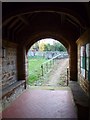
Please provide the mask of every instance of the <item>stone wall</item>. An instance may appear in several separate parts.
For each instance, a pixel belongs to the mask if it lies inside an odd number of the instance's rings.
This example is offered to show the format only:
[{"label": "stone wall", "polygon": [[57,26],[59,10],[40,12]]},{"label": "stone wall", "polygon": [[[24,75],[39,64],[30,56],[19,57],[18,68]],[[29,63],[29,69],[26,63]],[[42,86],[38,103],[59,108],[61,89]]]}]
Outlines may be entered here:
[{"label": "stone wall", "polygon": [[70,48],[69,53],[69,62],[70,76],[70,80],[73,81],[77,81],[77,45],[73,42],[70,47],[69,50]]},{"label": "stone wall", "polygon": [[27,81],[28,77],[28,55],[25,55],[25,69],[26,77],[25,75]]},{"label": "stone wall", "polygon": [[7,87],[7,86],[12,84],[17,81],[17,45],[15,44],[4,41],[3,44],[4,51],[4,55],[2,59],[2,86],[3,88]]},{"label": "stone wall", "polygon": [[2,58],[0,58],[0,90],[2,87]]},{"label": "stone wall", "polygon": [[8,91],[10,92],[6,95],[2,97],[2,110],[3,110],[7,107],[18,97],[20,96],[18,95],[21,95],[25,89],[24,90],[25,86],[24,84],[21,85],[11,91]]},{"label": "stone wall", "polygon": [[[82,88],[86,93],[88,96],[89,94],[90,81],[88,80],[87,79],[87,78],[82,76],[81,71],[81,67],[80,69],[81,64],[81,60],[80,56],[81,50],[81,46],[86,45],[84,44],[90,43],[90,37],[89,39],[90,30],[88,30],[77,40],[78,50],[78,60],[77,65],[78,63],[78,70],[77,68],[78,74],[78,81]],[[86,70],[85,73],[86,75]]]},{"label": "stone wall", "polygon": [[2,61],[0,61],[0,66],[2,63],[2,80],[1,78],[2,86],[2,100],[0,96],[0,102],[2,102],[2,109],[4,109],[14,101],[25,89],[25,78],[24,80],[18,79],[18,71],[17,66],[18,68],[17,63],[21,62],[17,60],[18,54],[17,55],[18,50],[18,46],[17,44],[6,41],[3,41],[2,47],[4,51],[4,54],[2,56]]}]

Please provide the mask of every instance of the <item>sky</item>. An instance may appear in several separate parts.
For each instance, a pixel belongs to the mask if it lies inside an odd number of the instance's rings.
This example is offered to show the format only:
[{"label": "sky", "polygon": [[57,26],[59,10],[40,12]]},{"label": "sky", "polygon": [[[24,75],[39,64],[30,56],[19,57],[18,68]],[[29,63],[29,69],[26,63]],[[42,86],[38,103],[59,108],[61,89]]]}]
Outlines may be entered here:
[{"label": "sky", "polygon": [[[56,40],[51,38],[47,38],[45,39],[41,39],[40,42],[44,41],[42,42],[46,43],[50,43],[48,44],[53,45],[54,42],[56,42]],[[57,40],[57,42],[58,42],[58,41]],[[59,41],[59,43],[60,43],[60,42]]]}]

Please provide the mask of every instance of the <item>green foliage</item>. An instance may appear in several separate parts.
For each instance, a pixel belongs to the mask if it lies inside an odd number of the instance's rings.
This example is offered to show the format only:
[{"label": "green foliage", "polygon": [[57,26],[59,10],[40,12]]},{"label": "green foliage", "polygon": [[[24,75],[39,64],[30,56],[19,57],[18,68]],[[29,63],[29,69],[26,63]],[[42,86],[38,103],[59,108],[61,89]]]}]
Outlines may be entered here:
[{"label": "green foliage", "polygon": [[37,41],[36,43],[34,43],[30,49],[33,50],[38,50],[39,49],[39,45]]},{"label": "green foliage", "polygon": [[66,48],[61,44],[57,42],[56,41],[53,45],[47,44],[45,44],[45,47],[44,51],[66,51]]},{"label": "green foliage", "polygon": [[54,47],[55,45],[55,50],[58,51],[66,51],[66,48],[61,44],[55,43]]},{"label": "green foliage", "polygon": [[44,51],[51,51],[51,45],[49,44],[45,44],[44,49]]}]

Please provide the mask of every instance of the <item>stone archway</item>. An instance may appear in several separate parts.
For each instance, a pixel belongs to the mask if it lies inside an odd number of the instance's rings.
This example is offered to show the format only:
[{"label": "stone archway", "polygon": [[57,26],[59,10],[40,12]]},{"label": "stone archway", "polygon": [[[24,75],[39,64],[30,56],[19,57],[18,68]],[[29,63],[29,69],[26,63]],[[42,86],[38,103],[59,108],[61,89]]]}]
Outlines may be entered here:
[{"label": "stone archway", "polygon": [[[9,45],[5,47],[13,47],[14,44],[16,44],[16,48],[17,54],[16,52],[15,56],[17,59],[15,64],[13,65],[17,67],[16,72],[18,73],[16,74],[17,78],[16,77],[16,81],[14,84],[13,79],[12,70],[8,71],[9,68],[7,64],[8,61],[5,61],[5,70],[3,76],[7,77],[6,78],[2,78],[3,83],[5,83],[5,89],[9,88],[11,84],[13,89],[10,91],[6,91],[7,95],[4,95],[5,97],[8,96],[9,98],[10,94],[7,93],[9,92],[14,93],[13,90],[17,88],[17,84],[19,84],[18,89],[20,85],[24,88],[21,83],[25,84],[24,83],[27,78],[26,64],[27,66],[26,57],[27,52],[31,45],[42,38],[50,37],[56,39],[62,43],[67,49],[69,54],[70,80],[77,81],[77,74],[79,75],[78,79],[82,79],[80,77],[79,71],[80,67],[80,60],[77,56],[77,54],[80,58],[80,50],[79,45],[85,41],[86,42],[87,37],[84,37],[84,39],[81,38],[80,42],[81,42],[78,46],[78,53],[77,50],[77,46],[76,42],[80,37],[90,26],[89,4],[87,3],[37,3],[9,3],[5,2],[7,3],[3,3],[2,10],[3,8],[2,15],[3,13],[2,20],[2,29],[3,27],[2,35],[3,43],[5,40],[7,44]],[[86,84],[84,78],[82,83],[84,87]],[[14,57],[11,62],[11,59],[9,64],[13,63]],[[89,92],[87,85],[85,89]],[[8,80],[10,84],[7,84],[7,80]],[[11,54],[9,54],[9,57],[11,57]],[[8,58],[5,59],[8,60]],[[78,65],[78,70],[77,68]]]},{"label": "stone archway", "polygon": [[78,3],[58,3],[52,4],[54,3],[49,4],[37,3],[14,3],[16,4],[10,3],[4,3],[3,6],[3,40],[5,39],[14,43],[17,43],[18,45],[17,51],[18,49],[17,58],[17,63],[18,75],[17,79],[19,80],[26,79],[25,63],[26,65],[25,58],[26,54],[31,45],[37,41],[42,38],[49,37],[50,37],[54,38],[58,40],[67,48],[69,54],[70,60],[69,58],[70,68],[70,79],[76,81],[77,79],[77,48],[76,41],[79,37],[87,28],[89,24],[88,21],[88,16],[86,16],[86,11],[84,4]]},{"label": "stone archway", "polygon": [[[61,35],[60,36],[60,32],[59,34],[54,32],[50,32],[48,31],[49,32],[44,31],[46,32],[36,33],[34,35],[30,36],[30,38],[25,42],[21,45],[20,46],[18,51],[20,51],[20,54],[18,54],[19,59],[17,60],[20,61],[25,64],[20,65],[19,63],[20,66],[18,68],[20,69],[18,70],[19,72],[21,68],[23,74],[20,75],[19,73],[19,79],[27,79],[27,71],[26,73],[27,69],[26,71],[27,62],[26,55],[28,51],[29,48],[36,42],[43,38],[47,38],[47,37],[56,39],[63,44],[66,48],[68,52],[69,56],[69,60],[70,76],[70,80],[77,81],[77,65],[73,66],[75,64],[77,64],[77,47],[76,43],[71,41],[71,42],[67,40]],[[22,50],[22,54],[21,52]]]}]

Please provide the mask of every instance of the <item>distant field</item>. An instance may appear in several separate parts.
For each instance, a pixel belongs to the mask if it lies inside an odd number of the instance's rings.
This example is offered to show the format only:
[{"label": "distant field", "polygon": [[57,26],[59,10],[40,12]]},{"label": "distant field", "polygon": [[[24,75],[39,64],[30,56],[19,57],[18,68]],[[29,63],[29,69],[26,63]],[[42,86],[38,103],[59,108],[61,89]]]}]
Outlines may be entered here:
[{"label": "distant field", "polygon": [[27,81],[27,85],[28,84],[32,85],[36,80],[38,80],[41,74],[41,64],[45,62],[46,61],[48,61],[44,58],[28,58],[28,72],[29,76]]}]

